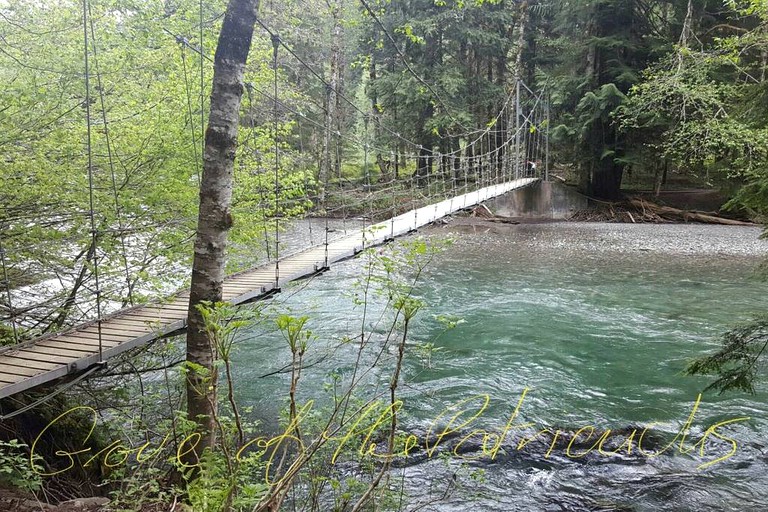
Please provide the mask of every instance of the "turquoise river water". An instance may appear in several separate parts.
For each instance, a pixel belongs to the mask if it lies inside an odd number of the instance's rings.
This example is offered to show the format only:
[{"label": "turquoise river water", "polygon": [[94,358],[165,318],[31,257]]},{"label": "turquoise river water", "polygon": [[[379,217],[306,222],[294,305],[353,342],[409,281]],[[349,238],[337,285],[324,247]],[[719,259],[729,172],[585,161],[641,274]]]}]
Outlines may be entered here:
[{"label": "turquoise river water", "polygon": [[[408,497],[404,510],[470,511],[607,510],[764,510],[768,509],[768,407],[765,385],[759,384],[757,395],[704,393],[687,430],[685,425],[708,378],[684,376],[682,371],[688,361],[717,347],[719,333],[766,310],[766,283],[755,279],[755,266],[768,252],[767,243],[757,241],[758,229],[691,226],[626,226],[564,223],[505,226],[456,225],[427,231],[428,240],[454,239],[454,243],[428,266],[415,293],[427,303],[413,321],[399,391],[405,406],[399,426],[406,432],[421,433],[448,420],[443,410],[474,396],[490,396],[489,406],[472,423],[460,428],[462,438],[473,430],[501,432],[525,392],[515,423],[528,424],[510,433],[502,455],[494,458],[476,453],[425,458],[391,470]],[[358,355],[354,343],[339,344],[346,336],[360,338],[362,308],[352,299],[364,267],[361,259],[352,259],[309,281],[297,283],[274,299],[273,310],[311,316],[307,325],[318,337],[309,347],[300,385],[300,400],[328,401],[332,373],[347,383]],[[236,360],[239,400],[252,407],[265,426],[272,429],[285,403],[274,396],[287,396],[289,374],[266,375],[290,363],[289,351],[271,321],[265,321],[243,335]],[[587,436],[590,424],[599,432],[609,429],[637,430],[632,453],[613,456],[594,451],[582,457],[572,455],[585,452],[592,442],[566,453],[567,441],[548,451],[548,441],[516,450],[517,441],[547,427]],[[389,326],[381,298],[369,303],[365,327],[374,349],[363,355],[362,367],[370,366],[379,350],[384,354],[376,368],[364,378],[363,398],[387,392],[396,347],[383,344]],[[687,454],[680,449],[680,436],[666,452],[654,457],[640,453],[635,443],[646,427],[648,440],[657,435],[667,446],[681,430],[687,432],[685,450],[706,436],[706,440]],[[436,317],[441,314],[455,315],[464,321],[447,332]],[[747,418],[718,428],[719,436],[706,434],[711,425],[737,418]],[[484,399],[467,400],[463,408],[476,410]]]}]

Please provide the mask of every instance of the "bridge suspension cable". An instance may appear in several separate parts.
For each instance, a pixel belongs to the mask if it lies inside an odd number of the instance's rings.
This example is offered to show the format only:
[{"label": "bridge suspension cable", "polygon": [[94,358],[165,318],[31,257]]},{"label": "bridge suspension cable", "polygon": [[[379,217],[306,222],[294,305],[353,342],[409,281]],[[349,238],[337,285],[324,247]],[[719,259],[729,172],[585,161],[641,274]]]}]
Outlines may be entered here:
[{"label": "bridge suspension cable", "polygon": [[191,96],[191,88],[188,75],[186,53],[188,45],[186,42],[182,42],[181,48],[182,71],[184,76],[187,112],[189,120],[192,146],[193,150],[194,162],[198,184],[201,184],[201,177],[202,155],[198,155],[198,150],[203,148],[198,147],[198,140],[193,114]]},{"label": "bridge suspension cable", "polygon": [[272,34],[271,38],[273,49],[274,97],[273,122],[274,156],[274,191],[275,197],[274,202],[275,216],[274,214],[275,228],[275,288],[279,288],[280,274],[279,266],[280,264],[280,226],[279,222],[280,216],[279,206],[280,196],[279,165],[280,167],[279,148],[279,121],[278,117],[279,113],[278,98],[278,52],[280,44],[280,37],[276,34]]},{"label": "bridge suspension cable", "polygon": [[113,149],[104,96],[104,88],[102,82],[97,49],[96,38],[90,2],[88,5],[88,14],[91,38],[91,47],[93,54],[93,60],[99,98],[104,135],[106,145],[110,174],[114,208],[117,222],[122,261],[127,293],[127,301],[123,300],[123,305],[129,304],[134,305],[133,287],[129,267],[122,212],[119,202],[119,198],[113,154]]}]

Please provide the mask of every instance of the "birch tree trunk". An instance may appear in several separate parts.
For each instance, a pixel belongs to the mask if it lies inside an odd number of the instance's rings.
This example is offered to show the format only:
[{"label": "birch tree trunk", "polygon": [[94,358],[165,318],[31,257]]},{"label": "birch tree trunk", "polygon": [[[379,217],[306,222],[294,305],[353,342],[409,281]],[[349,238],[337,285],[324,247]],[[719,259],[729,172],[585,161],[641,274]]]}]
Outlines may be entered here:
[{"label": "birch tree trunk", "polygon": [[203,331],[203,319],[196,307],[202,301],[221,302],[226,258],[227,234],[232,224],[230,209],[233,184],[233,171],[245,66],[250,47],[259,0],[230,0],[225,15],[214,60],[214,70],[209,119],[205,137],[205,144],[197,233],[195,243],[187,327],[187,397],[188,417],[198,422],[198,428],[201,438],[192,455],[199,456],[206,447],[213,447],[215,441],[214,420],[216,409],[216,391],[217,375],[213,364],[216,358],[216,350],[211,341]]}]

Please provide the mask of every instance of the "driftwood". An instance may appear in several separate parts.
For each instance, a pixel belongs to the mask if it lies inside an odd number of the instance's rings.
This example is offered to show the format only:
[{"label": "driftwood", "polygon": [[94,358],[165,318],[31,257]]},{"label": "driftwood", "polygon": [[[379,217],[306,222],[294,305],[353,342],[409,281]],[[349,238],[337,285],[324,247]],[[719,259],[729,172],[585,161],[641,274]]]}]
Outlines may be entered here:
[{"label": "driftwood", "polygon": [[[573,215],[569,220],[582,221],[623,222],[640,223],[667,223],[688,222],[740,226],[754,226],[754,223],[722,217],[713,212],[704,212],[692,210],[685,210],[657,204],[641,198],[633,197],[621,202],[593,201],[599,204],[598,208],[582,210]],[[509,224],[519,224],[520,222],[512,218],[496,215],[486,206],[482,204],[471,209],[470,216],[489,222]]]},{"label": "driftwood", "polygon": [[492,213],[488,207],[483,204],[480,204],[473,209],[471,216],[474,217],[487,218],[485,219],[497,217]]},{"label": "driftwood", "polygon": [[497,215],[490,211],[488,207],[483,204],[480,204],[472,210],[471,216],[474,217],[481,218],[487,222],[491,222],[509,224],[519,224],[520,222],[509,217],[501,216]]},{"label": "driftwood", "polygon": [[595,207],[575,212],[568,220],[575,221],[600,222],[662,223],[670,223],[691,222],[713,224],[741,226],[754,226],[754,223],[722,217],[714,212],[706,212],[690,210],[684,210],[667,206],[663,206],[638,197],[631,197],[624,201],[616,202],[610,202],[590,199],[595,203]]},{"label": "driftwood", "polygon": [[[638,198],[631,198],[626,203],[638,211],[642,212],[643,217],[647,217],[677,221],[729,225],[750,226],[755,224],[746,222],[722,217],[709,213],[694,211],[683,210],[667,206],[663,206]],[[635,221],[630,211],[626,211],[634,223]]]}]

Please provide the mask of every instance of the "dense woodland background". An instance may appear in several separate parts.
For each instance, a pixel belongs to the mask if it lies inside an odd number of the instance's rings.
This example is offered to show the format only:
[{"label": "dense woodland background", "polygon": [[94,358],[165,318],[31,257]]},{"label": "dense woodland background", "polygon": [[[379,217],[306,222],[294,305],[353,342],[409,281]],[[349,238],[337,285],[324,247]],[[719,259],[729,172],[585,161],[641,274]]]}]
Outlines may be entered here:
[{"label": "dense woodland background", "polygon": [[[248,264],[268,219],[320,211],[320,200],[331,181],[378,180],[389,173],[406,185],[414,173],[421,178],[436,172],[438,162],[422,157],[431,151],[460,154],[493,150],[496,138],[480,149],[466,141],[489,126],[520,80],[533,91],[545,90],[551,117],[549,122],[552,168],[595,199],[618,200],[624,188],[657,189],[680,182],[723,189],[731,200],[727,206],[759,219],[768,203],[766,124],[768,120],[766,1],[731,2],[692,0],[503,1],[403,0],[291,0],[262,3],[248,66],[237,164],[230,269]],[[0,4],[0,235],[9,288],[17,290],[10,310],[6,293],[0,300],[4,318],[12,317],[27,335],[55,330],[92,314],[93,262],[101,264],[105,298],[118,305],[142,301],[186,280],[196,213],[202,141],[216,39],[225,6],[223,2],[94,0],[88,3],[89,90],[97,236],[91,237],[89,219],[82,4],[69,0],[49,2],[6,0]],[[273,172],[275,132],[281,154],[277,203]],[[279,35],[278,84],[274,84],[272,34]],[[272,98],[277,85],[279,103],[276,114]]]}]

